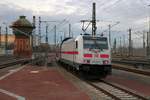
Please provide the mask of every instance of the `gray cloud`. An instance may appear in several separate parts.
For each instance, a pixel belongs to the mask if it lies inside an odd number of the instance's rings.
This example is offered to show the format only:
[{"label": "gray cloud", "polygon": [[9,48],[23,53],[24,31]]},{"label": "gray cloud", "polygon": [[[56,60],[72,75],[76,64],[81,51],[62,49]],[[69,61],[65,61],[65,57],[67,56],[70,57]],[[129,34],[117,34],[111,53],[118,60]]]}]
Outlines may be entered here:
[{"label": "gray cloud", "polygon": [[[49,14],[52,12],[43,11],[39,11],[39,13],[35,15],[40,16],[41,16],[43,20],[61,20],[65,19],[70,21],[68,22],[72,24],[72,30],[75,35],[82,33],[81,28],[80,20],[83,19],[90,19],[91,17],[92,6],[92,2],[95,1],[97,5],[97,19],[100,20],[108,21],[112,21],[111,23],[107,23],[106,26],[103,22],[99,22],[98,25],[98,33],[99,33],[103,30],[108,28],[108,24],[113,24],[117,21],[120,21],[120,24],[116,26],[111,30],[113,30],[122,31],[113,36],[120,36],[117,34],[127,34],[127,29],[131,27],[131,28],[138,27],[144,27],[140,29],[142,30],[146,29],[145,26],[148,25],[144,22],[142,22],[146,17],[147,19],[148,13],[150,10],[147,5],[150,4],[149,0],[79,0],[69,0],[64,3],[63,1],[59,2],[52,6],[55,6],[55,9],[54,14]],[[27,9],[24,8],[14,4],[15,3],[2,3],[4,4],[0,4],[0,22],[6,21],[9,24],[18,18],[18,16],[22,15],[26,15],[31,20],[34,13],[35,13],[33,10]],[[57,32],[65,30],[67,34],[68,32],[68,23],[66,24],[60,25],[60,28],[57,30],[59,31]],[[51,41],[53,41],[52,37],[53,35],[53,31],[54,30],[50,31],[53,27],[54,25],[52,24],[56,24],[57,25],[59,23],[51,23],[50,26],[49,30],[50,32],[49,37],[51,37]],[[43,24],[43,35],[45,32],[45,27]],[[69,12],[71,13],[66,13],[65,10],[69,11],[69,9],[73,9]],[[61,5],[61,2],[63,2],[63,5]],[[50,4],[49,2],[49,6],[51,6]],[[137,25],[137,21],[139,21],[138,23]],[[112,33],[115,34],[115,33],[116,32]],[[90,28],[89,31],[90,33]]]},{"label": "gray cloud", "polygon": [[25,16],[31,17],[32,16],[32,12],[28,10],[22,8],[16,5],[10,4],[0,4],[0,13],[1,11],[0,16],[0,22],[4,22],[4,21],[9,24],[13,21],[17,19],[15,18],[18,18],[18,16],[23,15],[27,15]]}]

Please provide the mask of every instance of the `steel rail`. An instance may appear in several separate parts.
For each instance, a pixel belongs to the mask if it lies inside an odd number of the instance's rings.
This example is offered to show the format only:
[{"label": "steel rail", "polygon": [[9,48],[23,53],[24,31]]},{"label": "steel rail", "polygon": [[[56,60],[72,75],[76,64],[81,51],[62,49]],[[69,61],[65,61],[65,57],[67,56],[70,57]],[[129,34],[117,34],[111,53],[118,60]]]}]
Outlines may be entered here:
[{"label": "steel rail", "polygon": [[110,93],[104,89],[101,88],[88,81],[86,83],[92,86],[98,90],[102,92],[108,96],[109,96],[114,99],[117,100],[121,100],[121,99],[114,95]]},{"label": "steel rail", "polygon": [[112,64],[112,68],[114,69],[126,71],[134,73],[143,75],[150,76],[150,71],[143,70],[134,68],[123,67],[118,65]]},{"label": "steel rail", "polygon": [[[129,90],[125,89],[124,88],[120,86],[120,87],[111,83],[109,83],[103,80],[100,80],[97,82],[102,83],[103,83],[114,88],[114,89],[118,89],[117,90],[122,92],[123,93],[123,97],[119,97],[121,96],[117,94],[115,95],[111,93],[111,92],[106,89],[104,88],[106,87],[102,88],[101,89],[100,84],[99,86],[94,84],[94,82],[92,81],[86,80],[81,78],[79,74],[78,76],[78,74],[73,72],[74,71],[70,71],[69,69],[65,71],[69,71],[70,72],[81,80],[83,80],[89,85],[93,87],[99,91],[102,92],[109,97],[116,100],[122,100],[124,98],[127,100],[127,99],[134,100],[132,99],[137,100],[149,100],[140,94],[137,94]],[[66,66],[61,65],[61,66],[65,67]],[[67,69],[66,67],[65,69]],[[126,96],[127,94],[127,98]],[[129,95],[129,99],[128,97]]]},{"label": "steel rail", "polygon": [[21,64],[27,62],[31,60],[29,59],[19,59],[15,60],[7,62],[0,64],[0,69],[1,69],[12,66],[13,65]]},{"label": "steel rail", "polygon": [[[133,97],[133,99],[138,98],[135,100],[149,100],[143,96],[140,95],[132,92],[128,90],[123,88],[110,83],[102,80],[103,81],[99,83],[103,83],[112,87],[118,90],[118,91],[121,90],[121,92],[125,93],[125,95],[125,96],[120,97],[120,95],[119,94],[115,94],[115,95],[107,90],[108,89],[104,89],[107,87],[101,88],[100,86],[96,85],[92,82],[87,81],[86,83],[92,86],[98,90],[102,92],[108,96],[109,96],[113,99],[118,100],[122,100],[123,98],[127,99],[129,95],[130,100],[131,99],[132,100]],[[128,95],[127,97],[126,95],[127,93]]]},{"label": "steel rail", "polygon": [[150,65],[150,63],[148,61],[140,60],[127,60],[123,59],[121,60],[112,60],[112,62],[121,63],[123,63],[133,65]]},{"label": "steel rail", "polygon": [[139,98],[140,99],[145,100],[149,100],[143,96],[143,95],[132,92],[118,85],[108,82],[104,80],[103,81],[103,82],[109,85],[118,89],[126,92],[127,93]]}]

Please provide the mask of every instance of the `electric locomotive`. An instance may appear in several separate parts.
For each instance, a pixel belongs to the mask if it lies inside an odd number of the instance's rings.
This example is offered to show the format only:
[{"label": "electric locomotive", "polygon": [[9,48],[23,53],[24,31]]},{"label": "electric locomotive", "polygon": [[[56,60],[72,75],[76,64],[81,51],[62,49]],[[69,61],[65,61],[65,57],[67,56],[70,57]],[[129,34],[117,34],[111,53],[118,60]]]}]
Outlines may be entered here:
[{"label": "electric locomotive", "polygon": [[60,48],[60,62],[65,64],[69,65],[69,67],[78,71],[85,72],[89,74],[93,74],[99,76],[105,77],[109,74],[111,74],[111,51],[109,42],[107,37],[100,36],[84,35],[80,35],[76,38],[67,38],[62,41]]}]

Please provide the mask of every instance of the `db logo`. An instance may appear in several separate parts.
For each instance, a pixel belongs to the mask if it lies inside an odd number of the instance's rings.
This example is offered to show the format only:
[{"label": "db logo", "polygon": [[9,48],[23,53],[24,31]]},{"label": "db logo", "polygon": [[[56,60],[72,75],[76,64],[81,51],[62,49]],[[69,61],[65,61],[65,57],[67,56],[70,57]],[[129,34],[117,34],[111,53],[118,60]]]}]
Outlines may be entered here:
[{"label": "db logo", "polygon": [[94,56],[98,58],[98,54],[94,54],[96,55]]}]

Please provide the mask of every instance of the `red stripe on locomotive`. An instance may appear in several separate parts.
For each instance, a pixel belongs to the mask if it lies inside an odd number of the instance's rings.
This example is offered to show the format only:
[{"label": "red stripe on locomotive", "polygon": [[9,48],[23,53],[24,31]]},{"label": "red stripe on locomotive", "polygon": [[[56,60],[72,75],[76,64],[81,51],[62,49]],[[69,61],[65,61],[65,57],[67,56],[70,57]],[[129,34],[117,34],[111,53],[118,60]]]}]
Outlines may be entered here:
[{"label": "red stripe on locomotive", "polygon": [[91,54],[84,54],[84,57],[87,58],[92,58],[94,56]]},{"label": "red stripe on locomotive", "polygon": [[79,52],[75,51],[65,51],[61,53],[65,54],[79,54]]},{"label": "red stripe on locomotive", "polygon": [[100,58],[109,58],[109,55],[107,54],[100,54]]}]

